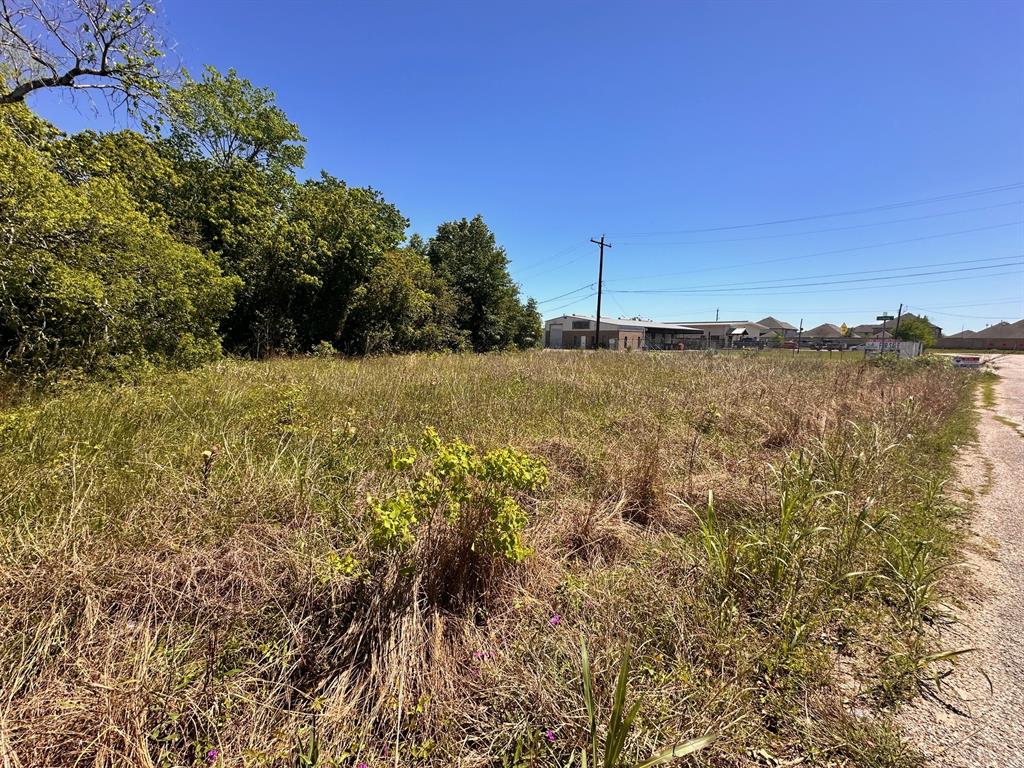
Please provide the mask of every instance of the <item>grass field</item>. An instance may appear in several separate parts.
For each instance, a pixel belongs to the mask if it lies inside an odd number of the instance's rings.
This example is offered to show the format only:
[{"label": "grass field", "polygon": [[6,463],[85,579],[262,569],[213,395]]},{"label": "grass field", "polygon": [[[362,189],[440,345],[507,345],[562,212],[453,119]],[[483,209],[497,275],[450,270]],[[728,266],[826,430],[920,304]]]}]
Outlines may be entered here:
[{"label": "grass field", "polygon": [[[939,585],[957,541],[960,513],[943,495],[955,444],[970,439],[972,375],[936,364],[873,365],[823,356],[531,354],[230,362],[132,385],[76,385],[44,396],[11,396],[0,413],[0,752],[4,766],[133,765],[579,765],[579,749],[616,763],[641,760],[665,745],[713,734],[714,740],[687,759],[693,765],[915,765],[914,751],[903,745],[889,715],[894,704],[913,693],[945,649],[929,648],[923,628],[943,612]],[[591,735],[588,701],[599,723],[609,721],[622,653],[631,649],[627,701],[641,701],[619,760],[611,761],[612,736],[626,731],[601,727]],[[590,698],[583,692],[581,639],[587,647],[593,683]]]}]

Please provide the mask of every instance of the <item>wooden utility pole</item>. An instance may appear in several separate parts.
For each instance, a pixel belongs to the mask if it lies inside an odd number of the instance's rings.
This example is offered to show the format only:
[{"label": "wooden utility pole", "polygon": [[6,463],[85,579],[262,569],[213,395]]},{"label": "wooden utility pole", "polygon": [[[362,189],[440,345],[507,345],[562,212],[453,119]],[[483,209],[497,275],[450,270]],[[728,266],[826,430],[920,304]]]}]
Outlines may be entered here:
[{"label": "wooden utility pole", "polygon": [[896,323],[893,332],[893,338],[896,343],[896,350],[897,358],[901,357],[900,356],[900,349],[897,335],[899,330],[900,322],[902,314],[902,308],[903,304],[901,303],[899,306],[898,312],[896,318]]},{"label": "wooden utility pole", "polygon": [[802,334],[803,328],[802,319],[801,317],[799,324],[798,337],[797,342],[796,353],[798,354],[800,350],[800,347],[802,339]]},{"label": "wooden utility pole", "polygon": [[605,237],[603,233],[599,241],[591,238],[591,242],[599,245],[599,271],[597,285],[597,311],[596,320],[595,349],[600,349],[601,309],[603,272],[603,256],[605,247],[610,248],[611,244],[605,242]]}]

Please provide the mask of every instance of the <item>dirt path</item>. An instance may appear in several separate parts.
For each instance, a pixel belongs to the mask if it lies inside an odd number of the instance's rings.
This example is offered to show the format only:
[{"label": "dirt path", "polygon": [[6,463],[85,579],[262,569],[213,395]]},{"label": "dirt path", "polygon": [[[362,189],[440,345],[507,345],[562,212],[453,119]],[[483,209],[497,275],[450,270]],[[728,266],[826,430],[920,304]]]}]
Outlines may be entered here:
[{"label": "dirt path", "polygon": [[973,573],[973,587],[965,610],[960,612],[961,623],[942,631],[942,648],[973,647],[979,650],[962,658],[954,676],[933,695],[907,713],[906,720],[911,737],[926,753],[929,766],[1024,768],[1024,355],[1006,355],[993,362],[1001,378],[996,386],[997,402],[993,408],[982,407],[978,447],[962,456],[960,483],[975,494],[976,515],[973,522],[974,539],[968,547],[967,565]]}]

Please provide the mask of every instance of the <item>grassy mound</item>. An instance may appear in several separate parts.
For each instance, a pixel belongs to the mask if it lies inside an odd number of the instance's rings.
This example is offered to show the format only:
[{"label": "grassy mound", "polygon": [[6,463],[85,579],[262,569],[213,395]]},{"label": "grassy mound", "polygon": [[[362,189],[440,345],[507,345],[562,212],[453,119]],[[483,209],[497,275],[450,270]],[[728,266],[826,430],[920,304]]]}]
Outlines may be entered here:
[{"label": "grassy mound", "polygon": [[689,761],[712,765],[780,765],[800,757],[815,765],[904,765],[915,761],[891,725],[886,708],[912,691],[934,657],[922,630],[941,610],[935,588],[954,544],[958,512],[941,494],[954,443],[968,438],[970,375],[937,366],[881,367],[812,356],[591,355],[537,354],[224,363],[187,374],[157,376],[136,386],[82,386],[52,396],[9,403],[0,413],[0,748],[7,765],[567,765],[588,742],[588,714],[581,682],[581,636],[588,647],[593,700],[600,714],[611,712],[619,658],[630,648],[629,696],[641,701],[622,759],[641,759],[674,742],[714,732],[719,738]]}]

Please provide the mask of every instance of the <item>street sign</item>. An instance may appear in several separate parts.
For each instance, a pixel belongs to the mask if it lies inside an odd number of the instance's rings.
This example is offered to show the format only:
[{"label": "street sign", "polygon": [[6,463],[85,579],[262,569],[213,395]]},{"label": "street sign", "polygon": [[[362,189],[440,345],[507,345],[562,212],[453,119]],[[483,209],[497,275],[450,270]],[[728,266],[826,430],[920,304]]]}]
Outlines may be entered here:
[{"label": "street sign", "polygon": [[879,316],[878,317],[877,315],[876,320],[882,321],[886,321],[895,319],[893,315],[884,314]]}]

